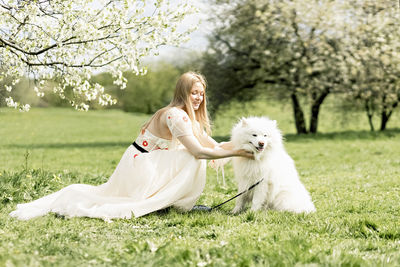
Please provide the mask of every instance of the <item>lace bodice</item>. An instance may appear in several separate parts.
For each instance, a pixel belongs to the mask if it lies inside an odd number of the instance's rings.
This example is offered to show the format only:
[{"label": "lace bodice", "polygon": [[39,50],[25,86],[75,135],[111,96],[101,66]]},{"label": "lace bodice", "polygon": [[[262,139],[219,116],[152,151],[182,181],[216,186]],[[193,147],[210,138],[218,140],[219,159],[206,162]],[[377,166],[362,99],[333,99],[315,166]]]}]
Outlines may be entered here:
[{"label": "lace bodice", "polygon": [[186,112],[178,108],[174,107],[169,109],[166,113],[166,122],[169,129],[174,139],[182,136],[193,135],[193,133],[192,124],[190,119]]},{"label": "lace bodice", "polygon": [[147,130],[142,130],[142,131],[136,140],[136,143],[143,148],[148,151],[158,150],[161,149],[166,150],[170,147],[171,141],[171,140],[164,139],[156,136],[152,134],[149,130],[145,129]]},{"label": "lace bodice", "polygon": [[174,107],[166,111],[166,122],[169,129],[172,135],[173,139],[169,140],[162,138],[156,136],[146,129],[142,131],[136,140],[136,143],[143,148],[148,151],[158,150],[160,149],[164,150],[168,150],[175,142],[177,138],[182,136],[193,135],[192,124],[186,112],[178,108]]}]

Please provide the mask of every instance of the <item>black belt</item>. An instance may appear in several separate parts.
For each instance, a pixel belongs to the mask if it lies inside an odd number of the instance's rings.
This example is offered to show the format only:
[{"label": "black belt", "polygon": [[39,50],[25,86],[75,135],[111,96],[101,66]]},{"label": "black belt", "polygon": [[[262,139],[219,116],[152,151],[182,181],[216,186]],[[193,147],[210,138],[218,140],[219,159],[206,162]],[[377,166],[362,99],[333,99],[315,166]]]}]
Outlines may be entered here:
[{"label": "black belt", "polygon": [[134,141],[132,144],[133,146],[141,152],[143,153],[147,153],[149,152],[140,146]]}]

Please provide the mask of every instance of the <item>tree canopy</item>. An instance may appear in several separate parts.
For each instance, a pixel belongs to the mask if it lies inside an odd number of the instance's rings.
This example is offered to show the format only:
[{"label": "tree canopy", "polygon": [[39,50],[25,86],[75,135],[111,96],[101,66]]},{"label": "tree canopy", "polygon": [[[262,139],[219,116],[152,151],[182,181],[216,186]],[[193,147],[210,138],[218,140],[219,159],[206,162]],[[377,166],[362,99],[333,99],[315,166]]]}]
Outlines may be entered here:
[{"label": "tree canopy", "polygon": [[376,114],[380,115],[381,124],[379,129],[383,131],[394,110],[399,105],[400,99],[400,11],[393,1],[385,1],[369,2],[356,1],[352,3],[353,7],[352,19],[354,22],[352,27],[349,27],[348,31],[350,38],[346,38],[343,54],[344,53],[346,61],[346,98],[359,104],[366,112],[371,130],[375,129],[372,118]]},{"label": "tree canopy", "polygon": [[[159,0],[152,1],[138,0],[90,0],[86,1],[70,0],[54,0],[26,1],[12,0],[0,2],[0,81],[5,82],[4,90],[0,88],[0,97],[5,98],[8,106],[28,110],[30,105],[16,102],[9,94],[22,77],[28,77],[35,80],[34,91],[41,97],[44,93],[42,89],[46,81],[56,79],[59,85],[54,88],[54,92],[62,98],[67,98],[72,106],[78,109],[88,110],[88,102],[98,101],[100,105],[107,105],[115,102],[110,95],[105,93],[102,85],[90,82],[90,78],[95,74],[103,71],[111,73],[115,84],[122,88],[126,88],[126,79],[123,74],[125,70],[131,70],[136,74],[144,74],[147,70],[142,66],[141,61],[144,57],[157,54],[158,48],[162,45],[177,45],[186,40],[188,34],[194,29],[179,30],[178,27],[187,15],[195,12],[195,8],[184,1],[171,5],[169,1]],[[72,88],[72,94],[64,93],[68,88]]]},{"label": "tree canopy", "polygon": [[[363,79],[370,79],[377,74],[381,77],[375,87],[386,99],[399,99],[394,89],[399,80],[394,73],[397,73],[397,54],[400,34],[398,24],[399,11],[393,1],[362,1],[316,0],[307,1],[295,0],[271,0],[267,1],[257,0],[236,1],[216,0],[216,15],[214,19],[216,27],[210,40],[210,49],[206,56],[204,70],[210,83],[211,98],[215,107],[233,98],[245,100],[252,99],[266,93],[272,94],[285,101],[290,101],[293,109],[295,125],[298,133],[317,133],[318,119],[321,106],[329,94],[335,93],[361,95],[358,90],[353,90],[363,83]],[[304,106],[301,99],[306,99],[310,106],[310,120],[307,126]],[[391,102],[382,106],[394,106]],[[372,65],[374,74],[369,75]],[[367,86],[372,89],[370,81]]]}]

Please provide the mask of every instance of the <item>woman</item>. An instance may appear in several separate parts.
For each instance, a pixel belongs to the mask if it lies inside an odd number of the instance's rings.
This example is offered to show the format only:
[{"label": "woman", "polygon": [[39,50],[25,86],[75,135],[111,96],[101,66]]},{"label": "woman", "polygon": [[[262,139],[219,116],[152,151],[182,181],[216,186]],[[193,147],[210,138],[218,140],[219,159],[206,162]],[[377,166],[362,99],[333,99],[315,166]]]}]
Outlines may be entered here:
[{"label": "woman", "polygon": [[173,99],[169,105],[156,112],[142,128],[140,134],[132,145],[128,147],[113,174],[107,182],[98,186],[82,184],[74,184],[64,188],[59,191],[29,203],[17,205],[17,209],[9,214],[19,219],[26,220],[52,212],[71,217],[75,216],[101,218],[107,220],[115,218],[131,218],[132,214],[137,217],[171,206],[179,208],[186,211],[191,209],[204,189],[206,174],[206,165],[204,159],[215,159],[236,156],[242,156],[252,158],[252,154],[243,150],[232,150],[230,143],[219,144],[208,135],[210,128],[207,113],[205,93],[206,84],[204,78],[199,74],[192,72],[187,72],[180,77],[177,83]]}]

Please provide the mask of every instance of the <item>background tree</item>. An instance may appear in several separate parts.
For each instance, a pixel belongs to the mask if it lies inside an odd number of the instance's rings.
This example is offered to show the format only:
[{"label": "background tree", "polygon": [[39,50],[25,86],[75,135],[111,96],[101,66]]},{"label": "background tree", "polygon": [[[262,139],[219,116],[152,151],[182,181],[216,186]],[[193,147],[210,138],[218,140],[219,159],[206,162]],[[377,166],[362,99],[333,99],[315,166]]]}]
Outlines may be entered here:
[{"label": "background tree", "polygon": [[[324,100],[335,88],[341,79],[343,59],[341,53],[340,40],[342,36],[342,28],[345,11],[342,1],[315,0],[309,1],[274,1],[248,0],[246,1],[216,1],[220,8],[217,19],[217,27],[211,39],[210,53],[205,57],[204,71],[210,82],[211,98],[214,102],[214,108],[229,99],[236,98],[243,100],[251,99],[265,92],[272,92],[282,100],[287,99],[291,101],[297,133],[317,133],[319,110]],[[309,127],[306,126],[305,111],[300,101],[304,96],[308,99],[311,107]]]},{"label": "background tree", "polygon": [[349,78],[346,80],[350,82],[346,92],[346,96],[349,101],[356,101],[366,112],[371,131],[375,129],[373,122],[374,115],[380,115],[380,130],[385,130],[387,123],[400,101],[400,11],[393,1],[353,1],[352,15],[353,25],[349,29],[348,33],[350,38],[346,38],[347,43],[346,46],[348,74]]},{"label": "background tree", "polygon": [[[143,74],[147,71],[140,65],[143,57],[156,54],[159,46],[168,44],[177,45],[185,39],[191,30],[178,31],[177,28],[185,17],[196,9],[185,3],[176,3],[172,6],[168,1],[158,0],[153,1],[137,0],[94,0],[88,1],[66,0],[19,1],[18,0],[0,1],[0,60],[1,64],[0,79],[8,81],[4,88],[0,88],[0,96],[6,100],[8,106],[19,108],[23,110],[29,109],[29,105],[23,105],[14,101],[9,94],[22,77],[26,76],[35,80],[34,90],[39,96],[43,95],[43,87],[46,81],[56,78],[60,84],[53,89],[61,98],[67,98],[71,105],[78,109],[88,109],[88,103],[95,101],[102,105],[107,105],[115,102],[109,94],[104,93],[104,87],[97,83],[91,83],[90,79],[93,74],[102,71],[110,72],[115,84],[122,88],[126,87],[126,79],[122,73],[130,68],[136,74]],[[72,94],[64,93],[70,87]],[[145,4],[152,3],[150,7]]]},{"label": "background tree", "polygon": [[169,63],[160,61],[151,65],[148,72],[145,76],[140,76],[130,73],[124,74],[127,80],[127,87],[123,90],[119,90],[117,86],[113,85],[110,81],[110,74],[105,73],[95,76],[93,80],[103,85],[110,93],[114,97],[119,100],[116,107],[128,112],[137,112],[149,114],[153,113],[162,107],[168,105],[172,98],[176,82],[181,73],[178,68]]}]

